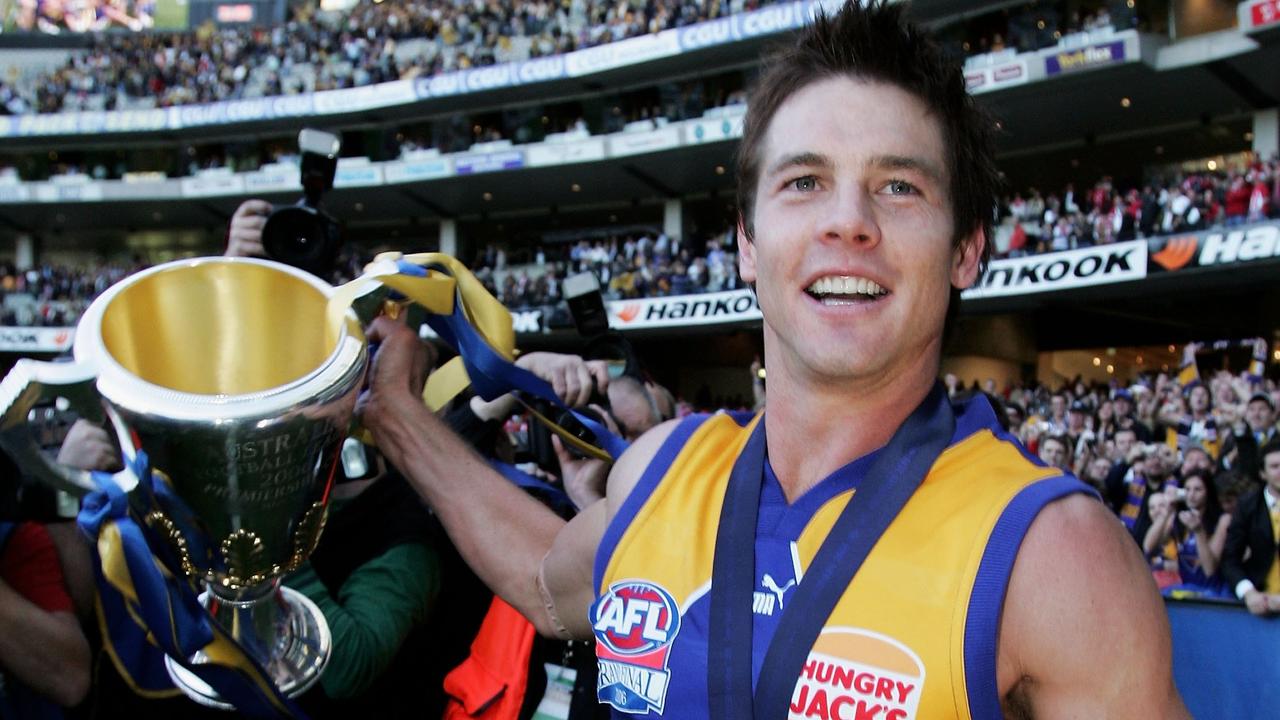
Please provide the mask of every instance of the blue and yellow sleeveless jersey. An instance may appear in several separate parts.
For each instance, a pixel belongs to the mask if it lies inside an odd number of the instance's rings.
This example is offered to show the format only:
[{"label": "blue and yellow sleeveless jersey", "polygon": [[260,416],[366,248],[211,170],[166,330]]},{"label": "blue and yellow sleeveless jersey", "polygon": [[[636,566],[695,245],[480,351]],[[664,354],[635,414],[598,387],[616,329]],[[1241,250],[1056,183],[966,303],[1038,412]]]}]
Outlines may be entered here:
[{"label": "blue and yellow sleeveless jersey", "polygon": [[[997,634],[1006,587],[1020,543],[1032,521],[1046,504],[1071,493],[1092,491],[1075,479],[1040,463],[999,427],[989,403],[980,399],[956,406],[956,433],[921,485],[873,549],[819,635],[793,691],[790,718],[961,719],[1002,717],[996,681]],[[599,700],[613,706],[615,717],[708,718],[706,666],[712,563],[721,506],[732,467],[760,416],[693,416],[677,426],[608,527],[596,558],[594,580],[598,597],[590,613],[597,640]],[[755,546],[755,588],[752,596],[754,685],[781,615],[822,542],[875,457],[875,452],[849,463],[789,505],[767,462]]]}]

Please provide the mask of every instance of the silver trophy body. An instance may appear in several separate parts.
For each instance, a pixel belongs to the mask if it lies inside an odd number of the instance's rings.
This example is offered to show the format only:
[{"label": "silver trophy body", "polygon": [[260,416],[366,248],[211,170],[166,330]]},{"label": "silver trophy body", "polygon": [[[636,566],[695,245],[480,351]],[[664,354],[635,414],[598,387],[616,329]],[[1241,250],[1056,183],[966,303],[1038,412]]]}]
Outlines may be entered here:
[{"label": "silver trophy body", "polygon": [[[280,585],[281,578],[304,562],[319,540],[341,445],[348,432],[367,361],[366,343],[353,313],[331,317],[327,306],[333,288],[309,274],[275,262],[238,258],[207,258],[166,263],[129,277],[109,289],[89,306],[77,329],[73,364],[20,361],[0,385],[0,441],[27,473],[65,490],[82,493],[96,488],[89,474],[51,462],[38,451],[26,422],[31,406],[54,397],[66,397],[84,416],[108,418],[124,454],[126,468],[112,479],[128,492],[139,484],[131,467],[141,449],[195,518],[184,522],[154,505],[137,506],[137,491],[129,495],[153,535],[186,574],[206,584],[201,599],[218,623],[254,657],[286,695],[298,695],[317,681],[330,653],[330,636],[322,614],[304,595]],[[201,704],[231,708],[214,690],[170,659],[167,666],[176,685]]]}]

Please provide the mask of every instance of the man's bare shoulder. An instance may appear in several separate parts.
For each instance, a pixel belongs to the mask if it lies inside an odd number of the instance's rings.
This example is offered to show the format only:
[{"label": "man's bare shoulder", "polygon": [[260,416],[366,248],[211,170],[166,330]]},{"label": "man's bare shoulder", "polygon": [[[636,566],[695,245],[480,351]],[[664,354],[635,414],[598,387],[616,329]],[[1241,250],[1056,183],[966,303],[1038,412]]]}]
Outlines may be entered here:
[{"label": "man's bare shoulder", "polygon": [[633,442],[626,452],[618,459],[609,474],[606,497],[607,517],[611,519],[626,500],[648,467],[672,433],[681,423],[681,419],[673,419],[657,425]]},{"label": "man's bare shoulder", "polygon": [[1015,562],[1002,615],[999,651],[999,688],[1004,699],[1026,706],[1034,717],[1062,716],[1188,718],[1172,682],[1171,643],[1166,613],[1144,558],[1117,518],[1094,498],[1073,494],[1045,506],[1028,530]]}]

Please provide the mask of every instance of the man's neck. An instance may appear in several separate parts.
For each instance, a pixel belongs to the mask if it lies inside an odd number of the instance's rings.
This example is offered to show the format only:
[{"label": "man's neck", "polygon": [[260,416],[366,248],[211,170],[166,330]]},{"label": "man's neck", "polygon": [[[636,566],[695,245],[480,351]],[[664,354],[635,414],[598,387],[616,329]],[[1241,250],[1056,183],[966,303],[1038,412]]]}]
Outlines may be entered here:
[{"label": "man's neck", "polygon": [[771,371],[778,363],[771,365],[769,394],[765,421],[770,462],[788,501],[792,502],[839,468],[885,445],[910,414],[918,407],[935,383],[938,370],[936,353],[926,355],[911,366],[870,381],[851,381],[844,385],[812,378],[800,377],[798,373]]}]

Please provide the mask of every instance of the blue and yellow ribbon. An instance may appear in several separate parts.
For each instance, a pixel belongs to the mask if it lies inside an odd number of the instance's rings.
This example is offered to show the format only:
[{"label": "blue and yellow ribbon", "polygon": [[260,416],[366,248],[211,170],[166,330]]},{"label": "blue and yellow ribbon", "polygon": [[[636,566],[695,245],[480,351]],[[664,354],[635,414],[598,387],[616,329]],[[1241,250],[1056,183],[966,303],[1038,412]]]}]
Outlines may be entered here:
[{"label": "blue and yellow ribbon", "polygon": [[[142,696],[157,697],[175,694],[163,659],[166,655],[201,679],[241,712],[254,717],[304,717],[295,704],[279,692],[263,668],[218,625],[200,603],[192,583],[176,569],[167,566],[152,553],[145,528],[136,519],[128,497],[106,473],[92,473],[99,490],[84,497],[77,524],[95,543],[95,574],[99,591],[97,611],[107,652],[128,684]],[[181,502],[167,490],[167,484],[150,471],[145,452],[139,451],[131,468],[150,494],[167,495],[170,502]],[[201,652],[208,661],[194,664],[191,658]]]}]

